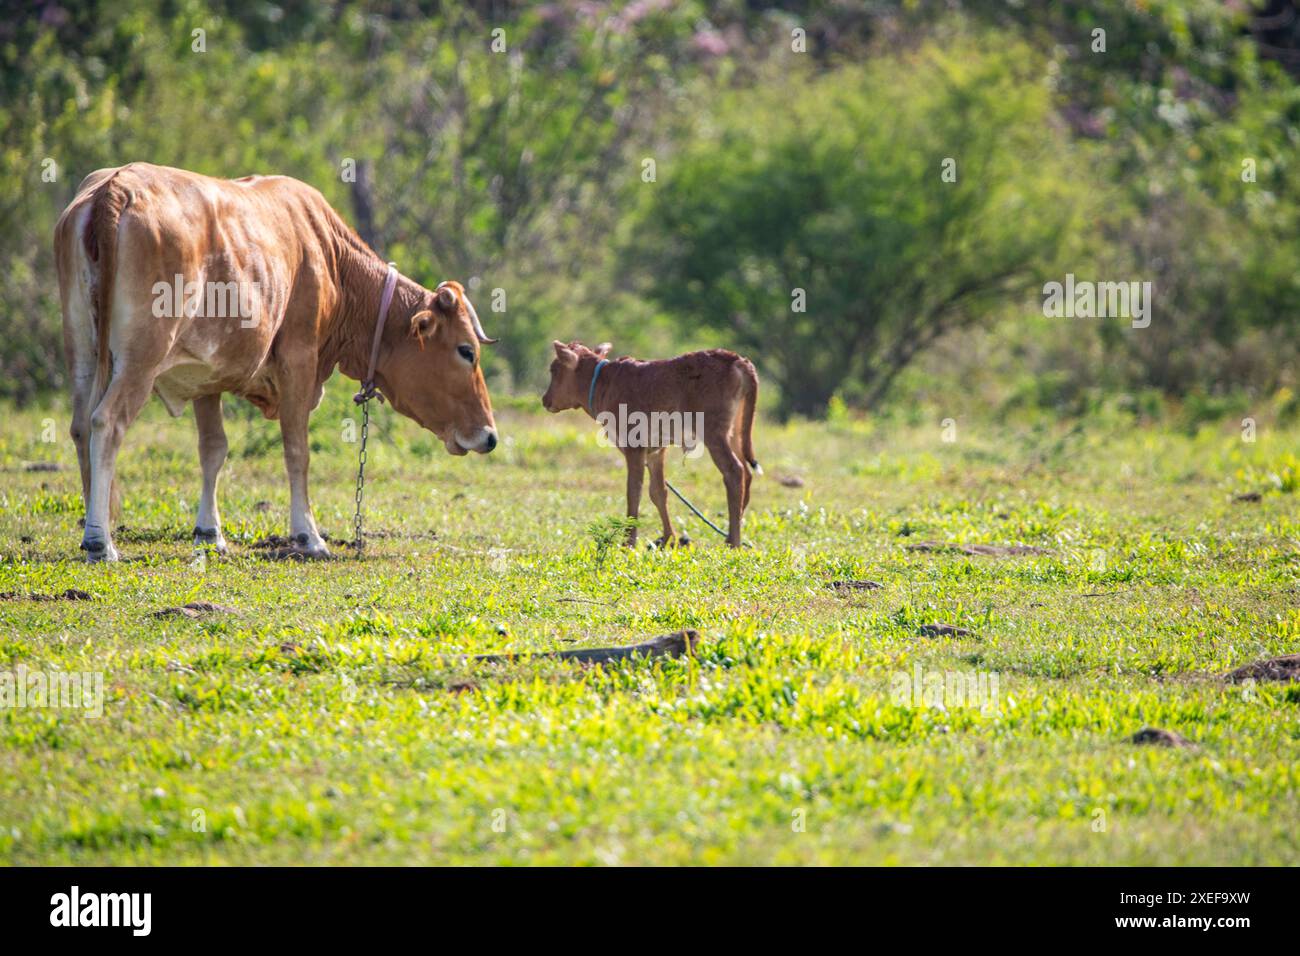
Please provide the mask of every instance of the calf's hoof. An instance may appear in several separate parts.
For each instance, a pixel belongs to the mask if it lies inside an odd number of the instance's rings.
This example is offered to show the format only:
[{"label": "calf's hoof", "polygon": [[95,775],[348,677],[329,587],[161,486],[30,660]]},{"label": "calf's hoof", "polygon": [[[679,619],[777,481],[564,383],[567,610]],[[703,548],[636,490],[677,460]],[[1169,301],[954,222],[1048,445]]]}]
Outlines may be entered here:
[{"label": "calf's hoof", "polygon": [[210,548],[220,555],[225,555],[228,550],[226,541],[219,528],[203,529],[196,526],[193,530],[193,543],[196,548]]}]

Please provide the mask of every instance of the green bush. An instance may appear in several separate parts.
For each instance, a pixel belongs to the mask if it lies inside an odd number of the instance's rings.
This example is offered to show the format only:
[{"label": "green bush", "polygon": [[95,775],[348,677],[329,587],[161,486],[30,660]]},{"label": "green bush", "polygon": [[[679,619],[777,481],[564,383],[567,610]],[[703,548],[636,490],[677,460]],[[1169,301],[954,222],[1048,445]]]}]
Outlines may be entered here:
[{"label": "green bush", "polygon": [[[1086,178],[1065,159],[1069,151],[1063,132],[1053,123],[1043,61],[1029,47],[1004,39],[952,37],[949,42],[808,78],[786,63],[767,82],[719,101],[701,137],[672,162],[627,255],[628,261],[648,261],[654,278],[649,290],[663,308],[691,326],[703,324],[755,358],[781,388],[780,412],[820,416],[837,390],[867,406],[879,400],[900,371],[937,338],[954,329],[987,321],[1010,304],[1022,302],[1052,273],[1081,210]],[[791,88],[799,89],[798,108],[791,108]]]}]

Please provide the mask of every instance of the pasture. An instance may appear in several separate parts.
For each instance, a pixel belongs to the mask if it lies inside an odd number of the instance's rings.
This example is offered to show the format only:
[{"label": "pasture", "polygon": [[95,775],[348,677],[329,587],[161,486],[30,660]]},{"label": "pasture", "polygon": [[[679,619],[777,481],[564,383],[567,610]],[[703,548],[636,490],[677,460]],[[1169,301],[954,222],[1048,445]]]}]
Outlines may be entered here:
[{"label": "pasture", "polygon": [[[198,556],[189,541],[199,481],[192,413],[174,422],[152,401],[123,446],[122,564],[87,566],[79,560],[81,502],[65,407],[6,412],[0,441],[0,670],[103,673],[103,716],[52,706],[0,707],[0,861],[11,863],[682,864],[1300,864],[1299,684],[1227,684],[1220,676],[1239,665],[1300,650],[1300,523],[1295,494],[1299,427],[1263,427],[1249,444],[1233,420],[1185,430],[1103,413],[1084,430],[1046,417],[999,423],[962,422],[953,442],[928,415],[755,426],[755,447],[767,474],[756,479],[743,550],[732,551],[673,499],[672,512],[696,546],[669,552],[617,548],[592,524],[622,513],[624,464],[578,412],[548,417],[533,396],[496,400],[503,445],[492,455],[453,460],[433,437],[383,406],[374,411],[366,515],[371,547],[360,562],[337,539],[350,537],[357,446],[344,440],[353,383],[333,379],[311,425],[313,506],[337,560],[315,563],[272,562],[258,543],[287,531],[287,496],[277,426],[226,400],[231,453],[219,493],[230,554]],[[553,660],[470,666],[459,655],[628,644],[688,626],[703,636],[697,658],[584,668]],[[723,511],[722,483],[710,461],[671,454],[668,478],[711,516]],[[930,675],[982,678],[980,701],[899,698]],[[915,548],[920,542],[1032,546],[1033,553],[989,554]],[[1182,734],[1190,747],[1140,746],[1129,739],[1148,725]],[[228,610],[156,617],[154,612],[201,600]],[[90,600],[30,600],[73,588]],[[874,580],[880,589],[833,589],[843,580]],[[658,530],[643,501],[643,540]]]}]

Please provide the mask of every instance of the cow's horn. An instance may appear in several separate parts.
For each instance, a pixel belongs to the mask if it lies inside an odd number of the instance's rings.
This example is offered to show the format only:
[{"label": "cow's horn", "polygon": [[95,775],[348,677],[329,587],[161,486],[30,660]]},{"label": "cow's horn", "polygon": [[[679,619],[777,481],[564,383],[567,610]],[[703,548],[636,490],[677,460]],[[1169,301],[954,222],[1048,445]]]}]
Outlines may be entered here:
[{"label": "cow's horn", "polygon": [[[467,294],[462,292],[462,296],[474,330],[477,337],[482,344],[494,344],[499,341],[487,336],[482,327],[481,322]],[[443,288],[448,285],[447,281],[439,284],[438,288],[439,292]]]},{"label": "cow's horn", "polygon": [[495,344],[498,340],[487,336],[482,327],[481,323],[473,306],[467,295],[464,295],[464,301],[472,323],[475,332],[480,342],[484,344]]}]

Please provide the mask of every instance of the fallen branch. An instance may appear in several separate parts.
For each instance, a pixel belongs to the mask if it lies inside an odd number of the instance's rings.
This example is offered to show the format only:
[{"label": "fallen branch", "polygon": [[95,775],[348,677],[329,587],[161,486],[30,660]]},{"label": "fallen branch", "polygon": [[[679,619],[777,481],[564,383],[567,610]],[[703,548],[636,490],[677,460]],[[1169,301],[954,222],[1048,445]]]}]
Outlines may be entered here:
[{"label": "fallen branch", "polygon": [[627,646],[600,648],[585,648],[546,652],[522,652],[507,654],[475,655],[466,659],[471,663],[507,663],[523,659],[558,659],[573,660],[586,664],[602,664],[637,658],[692,656],[700,638],[695,629],[687,629],[656,637],[641,643]]},{"label": "fallen branch", "polygon": [[1047,549],[1041,547],[1028,545],[1009,545],[963,544],[947,542],[926,541],[906,546],[906,550],[917,552],[941,552],[958,553],[975,556],[1011,556],[1044,554],[1049,553]]}]

